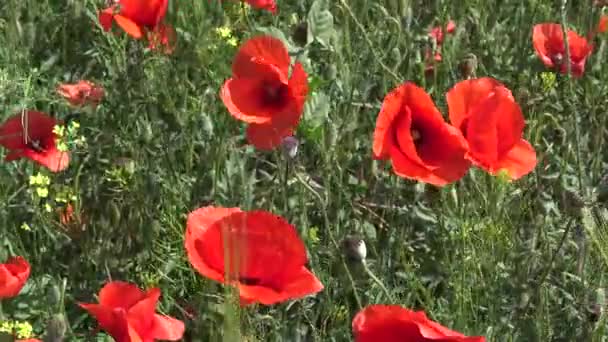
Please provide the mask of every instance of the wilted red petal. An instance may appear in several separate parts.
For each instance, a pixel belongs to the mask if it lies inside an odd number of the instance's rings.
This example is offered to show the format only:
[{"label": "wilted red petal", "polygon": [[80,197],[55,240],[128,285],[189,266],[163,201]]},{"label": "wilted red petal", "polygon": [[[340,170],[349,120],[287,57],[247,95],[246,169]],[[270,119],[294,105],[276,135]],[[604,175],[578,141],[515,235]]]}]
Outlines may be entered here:
[{"label": "wilted red petal", "polygon": [[223,264],[223,250],[217,248],[221,243],[221,236],[217,230],[210,231],[209,228],[223,218],[236,212],[240,212],[240,208],[227,208],[210,206],[197,209],[188,215],[185,242],[185,247],[189,261],[198,272],[206,277],[220,282],[224,282],[224,272],[218,271],[218,267]]},{"label": "wilted red petal", "polygon": [[58,94],[65,98],[72,106],[80,106],[88,104],[94,107],[101,101],[105,93],[102,87],[98,86],[91,82],[86,80],[81,80],[73,84],[60,84],[57,88]]},{"label": "wilted red petal", "polygon": [[166,54],[171,54],[174,52],[177,39],[177,36],[174,28],[167,25],[159,24],[154,31],[148,32],[149,48],[153,50],[158,50]]},{"label": "wilted red petal", "polygon": [[4,264],[0,264],[0,300],[4,298],[11,298],[17,296],[24,286],[28,279],[30,274],[30,265],[23,257],[18,256],[9,258]]},{"label": "wilted red petal", "polygon": [[267,35],[253,37],[246,41],[239,49],[232,65],[233,77],[254,78],[259,78],[259,64],[266,64],[272,65],[278,69],[282,78],[281,81],[286,84],[290,62],[290,58],[287,49],[281,40]]}]

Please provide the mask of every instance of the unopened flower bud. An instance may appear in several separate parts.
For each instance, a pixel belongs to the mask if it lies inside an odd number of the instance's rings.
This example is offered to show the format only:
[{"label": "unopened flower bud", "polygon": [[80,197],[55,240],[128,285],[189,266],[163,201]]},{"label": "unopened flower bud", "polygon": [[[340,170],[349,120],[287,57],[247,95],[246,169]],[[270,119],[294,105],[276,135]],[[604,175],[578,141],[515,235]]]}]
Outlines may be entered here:
[{"label": "unopened flower bud", "polygon": [[469,79],[473,77],[475,77],[477,67],[477,63],[478,64],[476,55],[470,53],[465,56],[465,57],[461,62],[459,66],[461,74],[464,79]]},{"label": "unopened flower bud", "polygon": [[282,142],[282,150],[284,154],[287,158],[292,159],[296,157],[298,151],[299,143],[298,139],[292,136],[287,136],[289,137],[284,138]]},{"label": "unopened flower bud", "polygon": [[349,236],[343,239],[342,244],[343,251],[348,260],[352,261],[361,262],[365,260],[367,253],[366,245],[364,241],[357,237]]}]

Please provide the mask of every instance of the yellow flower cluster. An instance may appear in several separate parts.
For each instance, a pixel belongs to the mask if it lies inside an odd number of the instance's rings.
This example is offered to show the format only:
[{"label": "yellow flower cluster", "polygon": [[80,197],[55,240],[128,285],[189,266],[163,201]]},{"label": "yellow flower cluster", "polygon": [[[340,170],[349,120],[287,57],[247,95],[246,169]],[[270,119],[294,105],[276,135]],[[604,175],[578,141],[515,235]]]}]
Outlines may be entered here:
[{"label": "yellow flower cluster", "polygon": [[8,333],[15,336],[19,339],[27,339],[33,337],[33,329],[32,325],[28,322],[16,321],[4,321],[0,323],[0,332]]}]

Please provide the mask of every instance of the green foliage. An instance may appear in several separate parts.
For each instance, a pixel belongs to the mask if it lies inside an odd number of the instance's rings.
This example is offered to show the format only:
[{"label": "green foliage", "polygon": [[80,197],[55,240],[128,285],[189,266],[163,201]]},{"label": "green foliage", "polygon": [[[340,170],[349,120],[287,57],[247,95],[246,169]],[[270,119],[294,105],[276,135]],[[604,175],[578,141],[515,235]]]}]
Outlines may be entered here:
[{"label": "green foliage", "polygon": [[[489,341],[606,341],[604,304],[597,291],[606,287],[608,257],[607,212],[601,178],[608,168],[606,37],[599,37],[583,78],[575,80],[548,72],[535,57],[529,34],[534,23],[560,20],[559,7],[540,1],[392,1],[279,1],[279,16],[244,8],[236,1],[171,1],[168,19],[176,28],[179,45],[169,57],[147,49],[144,42],[101,31],[95,15],[105,1],[45,0],[2,0],[0,8],[0,121],[24,107],[47,112],[71,124],[62,132],[73,157],[69,170],[52,176],[27,161],[0,164],[0,262],[9,255],[21,254],[33,264],[31,280],[18,298],[1,302],[5,317],[12,322],[30,322],[37,337],[52,331],[70,341],[105,340],[102,332],[93,337],[96,324],[76,303],[96,301],[93,297],[109,278],[162,287],[161,311],[185,321],[188,341],[220,341],[230,333],[244,341],[351,341],[350,321],[361,305],[392,302],[427,312],[434,320],[470,335],[485,335]],[[438,190],[396,177],[385,163],[371,159],[371,142],[375,120],[385,94],[403,80],[411,80],[426,88],[445,113],[445,92],[459,80],[458,62],[471,53],[478,57],[477,76],[491,76],[509,85],[527,120],[525,135],[538,151],[539,163],[534,173],[514,183],[474,170],[458,183]],[[269,307],[255,306],[239,310],[218,284],[202,278],[188,265],[183,246],[186,213],[207,204],[276,211],[297,227],[308,248],[310,267],[326,287],[318,296]],[[279,153],[263,153],[245,145],[244,126],[228,115],[218,96],[239,43],[256,33],[268,33],[285,41],[294,60],[302,62],[309,76],[311,90],[297,135],[304,138],[296,159],[288,164]],[[54,93],[58,83],[89,79],[104,86],[107,96],[95,110],[74,110]],[[453,19],[459,29],[443,44],[443,59],[432,78],[424,75],[424,48],[428,46],[428,28]],[[382,282],[375,282],[364,269],[349,269],[336,242],[351,234],[365,238],[369,270]],[[568,23],[582,33],[595,25],[598,9],[568,1]],[[574,211],[561,199],[568,190],[582,197],[582,210]],[[74,205],[74,220],[62,224],[59,213],[69,201]]]}]

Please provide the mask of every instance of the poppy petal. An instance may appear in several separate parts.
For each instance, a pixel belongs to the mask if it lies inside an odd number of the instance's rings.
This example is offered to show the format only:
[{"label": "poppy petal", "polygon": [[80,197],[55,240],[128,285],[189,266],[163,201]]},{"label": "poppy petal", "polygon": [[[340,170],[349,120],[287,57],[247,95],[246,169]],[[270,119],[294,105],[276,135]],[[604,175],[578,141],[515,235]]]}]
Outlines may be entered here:
[{"label": "poppy petal", "polygon": [[279,290],[266,286],[262,286],[248,285],[240,283],[238,285],[239,292],[241,299],[241,305],[243,306],[258,302],[265,305],[271,305],[288,300],[297,299],[320,292],[324,287],[314,274],[304,267],[301,267],[297,273],[291,275],[291,280],[285,279],[285,286]]},{"label": "poppy petal", "polygon": [[78,305],[87,311],[98,321],[100,327],[110,335],[117,341],[125,341],[134,342],[134,340],[130,338],[131,333],[127,323],[126,312],[123,310],[113,310],[112,308],[97,304],[93,304],[79,303]]},{"label": "poppy petal", "polygon": [[392,129],[395,121],[402,109],[402,100],[404,91],[404,87],[399,87],[392,91],[385,97],[379,114],[377,118],[373,139],[373,154],[375,159],[387,159],[389,155],[390,146],[395,143],[394,135]]},{"label": "poppy petal", "polygon": [[555,67],[553,60],[552,55],[559,52],[563,53],[565,49],[563,46],[563,42],[562,29],[560,24],[552,23],[543,23],[533,26],[533,36],[532,34],[534,48],[537,55],[547,67]]},{"label": "poppy petal", "polygon": [[447,92],[446,96],[449,112],[450,123],[457,128],[463,130],[462,124],[463,124],[470,114],[470,110],[481,102],[492,93],[495,88],[503,85],[495,79],[487,77],[460,81],[451,89]]},{"label": "poppy petal", "polygon": [[246,133],[248,142],[252,145],[261,150],[270,151],[280,145],[285,137],[293,135],[294,128],[288,127],[283,128],[269,124],[250,124],[247,128]]},{"label": "poppy petal", "polygon": [[116,22],[127,34],[136,39],[141,39],[143,36],[143,29],[135,22],[129,18],[119,14],[114,15],[114,19]]},{"label": "poppy petal", "polygon": [[101,26],[102,26],[103,30],[107,32],[111,30],[112,26],[112,23],[114,19],[114,14],[116,7],[117,6],[112,6],[110,7],[105,9],[99,12],[98,17]]},{"label": "poppy petal", "polygon": [[519,107],[516,102],[505,93],[497,91],[470,111],[471,114],[468,120],[466,135],[469,144],[470,152],[474,159],[490,168],[512,148],[520,139],[523,131],[524,123],[523,116]]},{"label": "poppy petal", "polygon": [[230,79],[226,81],[222,87],[220,95],[223,102],[230,114],[237,119],[244,122],[261,124],[270,122],[272,118],[271,114],[264,106],[260,99],[260,80],[256,79],[249,79],[242,78],[238,79]]},{"label": "poppy petal", "polygon": [[64,170],[69,166],[70,160],[70,156],[69,152],[63,152],[58,150],[54,146],[43,152],[38,152],[31,149],[24,149],[21,154],[21,156],[25,157],[37,162],[41,165],[44,166],[52,172],[60,172]]},{"label": "poppy petal", "polygon": [[141,300],[136,303],[127,309],[127,315],[128,321],[135,331],[142,332],[147,332],[153,324],[154,314],[155,316],[156,306],[160,297],[161,293],[160,289],[154,288],[146,292]]},{"label": "poppy petal", "polygon": [[444,185],[444,183],[440,182],[430,175],[430,171],[419,164],[415,162],[410,159],[397,148],[393,145],[389,150],[389,154],[392,164],[393,170],[395,174],[401,177],[426,182],[428,179],[434,182],[431,184],[440,185]]},{"label": "poppy petal", "polygon": [[154,339],[163,340],[176,341],[181,339],[185,331],[185,326],[183,322],[179,320],[172,317],[156,314],[155,314],[153,319],[154,321],[152,330],[150,334]]},{"label": "poppy petal", "polygon": [[253,78],[258,77],[256,64],[260,63],[273,65],[279,69],[283,78],[282,81],[286,83],[290,62],[290,58],[287,49],[284,44],[280,39],[266,35],[251,38],[244,43],[240,48],[233,62],[232,69],[234,77],[242,77]]},{"label": "poppy petal", "polygon": [[521,139],[498,163],[496,167],[497,171],[503,169],[507,170],[511,179],[516,180],[530,173],[535,167],[537,163],[536,153],[533,147],[525,140]]},{"label": "poppy petal", "polygon": [[145,299],[145,293],[139,289],[136,285],[130,283],[119,281],[108,282],[100,291],[99,296],[99,301],[100,305],[110,308],[120,308],[128,310],[133,306],[144,299]]},{"label": "poppy petal", "polygon": [[30,264],[22,257],[18,256],[9,258],[6,262],[0,265],[0,300],[4,298],[11,298],[17,296],[28,280],[30,273]]},{"label": "poppy petal", "polygon": [[219,282],[224,281],[223,266],[224,255],[223,250],[217,248],[222,242],[220,233],[216,230],[209,230],[216,222],[233,213],[240,212],[240,208],[226,208],[209,206],[195,210],[188,215],[185,242],[185,247],[189,261],[198,272],[204,276]]}]

